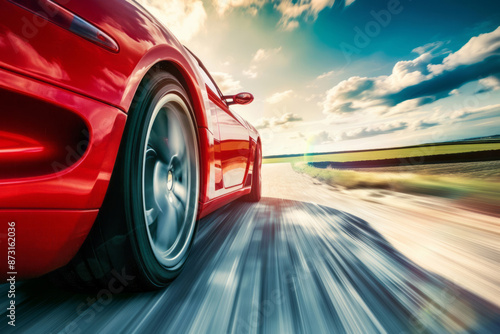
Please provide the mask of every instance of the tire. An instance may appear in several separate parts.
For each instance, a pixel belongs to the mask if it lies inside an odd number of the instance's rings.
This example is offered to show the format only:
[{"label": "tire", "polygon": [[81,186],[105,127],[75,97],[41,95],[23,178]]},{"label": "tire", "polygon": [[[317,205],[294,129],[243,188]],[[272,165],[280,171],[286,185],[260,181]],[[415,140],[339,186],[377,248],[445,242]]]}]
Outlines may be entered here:
[{"label": "tire", "polygon": [[199,157],[196,125],[188,95],[178,80],[172,74],[154,69],[142,82],[132,104],[120,149],[106,197],[91,232],[76,256],[69,264],[58,271],[56,276],[75,287],[115,287],[121,285],[127,290],[149,290],[164,287],[179,275],[187,259],[196,232],[199,191]]},{"label": "tire", "polygon": [[260,144],[258,144],[256,148],[254,163],[252,174],[252,187],[250,193],[244,197],[244,200],[251,202],[259,202],[261,198],[262,178],[261,173],[262,157]]}]

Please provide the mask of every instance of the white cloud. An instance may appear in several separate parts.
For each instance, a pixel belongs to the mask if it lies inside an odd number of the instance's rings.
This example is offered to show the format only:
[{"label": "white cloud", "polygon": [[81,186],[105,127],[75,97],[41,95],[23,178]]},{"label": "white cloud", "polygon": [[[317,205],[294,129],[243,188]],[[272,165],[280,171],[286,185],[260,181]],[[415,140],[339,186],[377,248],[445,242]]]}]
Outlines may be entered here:
[{"label": "white cloud", "polygon": [[250,7],[247,9],[247,13],[251,15],[252,16],[256,16],[258,13],[258,8],[256,7]]},{"label": "white cloud", "polygon": [[324,95],[322,94],[312,94],[308,96],[303,99],[307,102],[313,101],[313,100],[321,98]]},{"label": "white cloud", "polygon": [[204,28],[204,26],[207,16],[202,0],[188,0],[184,1],[178,0],[172,0],[168,1],[160,0],[136,0],[168,28],[182,42],[187,42]]},{"label": "white cloud", "polygon": [[465,107],[461,109],[453,111],[449,116],[450,119],[455,120],[469,118],[470,116],[490,113],[492,117],[498,117],[500,114],[499,115],[500,108],[500,104],[495,104],[497,105],[491,105],[475,108],[469,108]]},{"label": "white cloud", "polygon": [[312,134],[308,136],[307,140],[308,144],[313,145],[320,145],[325,144],[332,143],[334,140],[327,131],[323,130]]},{"label": "white cloud", "polygon": [[431,63],[437,59],[433,53],[424,51],[435,50],[439,43],[430,44],[423,47],[415,49],[419,56],[413,60],[397,62],[394,66],[391,74],[374,77],[361,77],[355,76],[341,82],[327,91],[325,100],[323,102],[323,112],[328,113],[335,113],[339,114],[348,112],[363,111],[378,114],[391,113],[391,114],[410,111],[424,104],[428,104],[456,93],[456,89],[466,83],[488,75],[489,77],[481,81],[486,87],[497,87],[497,78],[490,76],[499,72],[496,60],[488,61],[491,57],[500,57],[500,27],[493,32],[473,37],[458,51],[450,54],[439,64]]},{"label": "white cloud", "polygon": [[341,82],[327,92],[327,96],[323,104],[324,113],[340,113],[361,110],[370,110],[378,113],[389,112],[389,108],[385,99],[387,95],[400,91],[404,88],[421,82],[427,78],[420,69],[421,65],[426,63],[432,58],[431,54],[426,53],[421,55],[414,60],[397,62],[393,68],[391,75],[375,77],[371,78],[355,76]]},{"label": "white cloud", "polygon": [[416,48],[411,51],[417,53],[419,54],[422,54],[432,52],[437,49],[441,47],[443,44],[444,43],[440,41],[436,41],[438,42],[429,43],[422,46]]},{"label": "white cloud", "polygon": [[[320,12],[327,8],[331,8],[335,4],[336,0],[303,0],[299,1],[283,0],[278,2],[275,7],[281,14],[280,24],[284,30],[292,30],[298,27],[299,24],[298,19],[302,18],[315,20]],[[352,4],[356,0],[347,0],[343,3],[346,7]]]},{"label": "white cloud", "polygon": [[285,90],[287,91],[279,92],[275,93],[265,100],[267,103],[274,104],[278,103],[292,96],[293,92],[293,90]]},{"label": "white cloud", "polygon": [[281,45],[280,47],[272,49],[258,49],[252,58],[251,63],[249,68],[243,71],[243,74],[248,77],[253,79],[257,77],[259,73],[257,65],[262,63],[265,61],[269,60],[274,56],[280,53],[282,49]]},{"label": "white cloud", "polygon": [[[326,8],[331,8],[336,1],[337,0],[299,0],[301,1],[283,0],[274,1],[268,0],[213,0],[214,5],[218,14],[222,16],[223,15],[235,8],[246,8],[251,15],[256,15],[265,3],[273,4],[275,9],[281,14],[281,18],[278,24],[285,30],[291,31],[299,26],[299,19],[316,19],[319,12],[320,12]],[[344,4],[346,7],[352,4],[356,0],[345,0]]]},{"label": "white cloud", "polygon": [[240,83],[240,81],[235,80],[230,74],[222,72],[215,72],[211,74],[213,78],[219,87],[221,91],[225,94],[237,93],[239,89],[243,88],[242,87]]},{"label": "white cloud", "polygon": [[286,23],[284,23],[283,28],[286,31],[292,31],[299,27],[299,22],[295,20],[291,20]]},{"label": "white cloud", "polygon": [[282,47],[280,45],[280,47],[272,49],[261,49],[257,50],[252,59],[252,62],[255,63],[261,62],[268,59],[282,51]]},{"label": "white cloud", "polygon": [[[400,103],[395,106],[386,108],[387,109],[380,108],[380,113],[385,113],[387,117],[388,116],[400,114],[409,112],[417,109],[422,103],[423,98],[414,98],[416,99],[412,99],[404,101]],[[430,96],[428,99],[432,99]]]},{"label": "white cloud", "polygon": [[219,15],[224,15],[226,12],[238,7],[249,8],[251,11],[251,14],[255,15],[252,11],[258,11],[267,0],[213,0],[214,5]]},{"label": "white cloud", "polygon": [[261,118],[254,122],[253,124],[255,128],[259,130],[262,129],[269,128],[270,126],[270,120],[267,118]]},{"label": "white cloud", "polygon": [[410,127],[413,130],[422,130],[426,129],[440,125],[440,123],[439,121],[427,120],[422,120],[422,119],[413,122]]},{"label": "white cloud", "polygon": [[252,65],[251,65],[249,69],[243,71],[242,73],[246,76],[253,79],[257,77],[258,76],[257,67],[258,66]]},{"label": "white cloud", "polygon": [[408,128],[408,123],[399,121],[397,122],[387,123],[371,126],[362,127],[347,131],[341,133],[338,139],[341,140],[345,140],[358,139],[367,137],[371,137],[379,135],[392,133],[398,131],[404,130]]},{"label": "white cloud", "polygon": [[321,80],[322,79],[330,77],[336,72],[332,70],[333,71],[326,72],[318,76],[317,79]]},{"label": "white cloud", "polygon": [[252,59],[253,62],[257,62],[262,60],[266,58],[266,50],[264,49],[260,49],[259,48]]},{"label": "white cloud", "polygon": [[299,132],[296,133],[291,136],[289,136],[289,139],[304,139],[305,137],[305,135],[303,133]]},{"label": "white cloud", "polygon": [[288,127],[289,123],[302,121],[302,117],[296,114],[289,112],[284,114],[279,117],[263,118],[259,119],[254,125],[257,129],[273,128],[280,127],[284,128]]},{"label": "white cloud", "polygon": [[500,27],[492,32],[479,35],[470,39],[461,49],[456,52],[452,53],[445,58],[441,64],[432,64],[428,65],[428,70],[436,75],[440,74],[444,71],[450,71],[462,65],[469,65],[477,63],[492,55],[498,54],[500,47]]},{"label": "white cloud", "polygon": [[500,81],[499,77],[492,76],[478,80],[478,85],[480,88],[475,92],[478,93],[483,93],[492,91],[500,89]]}]

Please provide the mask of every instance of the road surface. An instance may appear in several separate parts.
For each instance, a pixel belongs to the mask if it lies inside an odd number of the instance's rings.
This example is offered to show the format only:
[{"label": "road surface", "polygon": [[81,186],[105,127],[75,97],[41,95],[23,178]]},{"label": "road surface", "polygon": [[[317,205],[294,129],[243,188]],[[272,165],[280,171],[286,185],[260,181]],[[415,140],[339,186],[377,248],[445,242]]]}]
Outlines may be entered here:
[{"label": "road surface", "polygon": [[[385,191],[363,190],[349,191],[326,186],[306,176],[297,174],[286,164],[263,166],[263,199],[257,204],[237,202],[228,205],[201,220],[197,237],[185,270],[167,289],[141,294],[115,293],[106,290],[85,294],[59,289],[43,278],[17,283],[16,330],[7,325],[6,311],[2,313],[0,333],[316,333],[436,333],[453,332],[500,333],[500,249],[499,240],[500,219],[462,209],[447,200],[406,195]],[[1,309],[6,310],[8,298],[1,297]],[[6,296],[8,287],[1,285],[0,296]]]}]

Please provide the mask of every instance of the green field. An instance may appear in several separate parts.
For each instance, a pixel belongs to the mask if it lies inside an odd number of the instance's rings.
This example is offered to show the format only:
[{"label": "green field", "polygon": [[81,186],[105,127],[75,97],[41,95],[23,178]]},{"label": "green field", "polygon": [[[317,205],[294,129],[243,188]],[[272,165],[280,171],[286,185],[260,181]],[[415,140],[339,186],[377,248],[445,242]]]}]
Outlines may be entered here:
[{"label": "green field", "polygon": [[[264,157],[263,163],[291,163],[293,168],[297,172],[306,174],[337,189],[372,189],[387,190],[411,194],[430,195],[454,199],[471,208],[477,209],[498,215],[500,208],[500,161],[476,161],[464,162],[463,157],[475,154],[469,152],[494,151],[487,154],[487,158],[496,158],[500,149],[500,142],[497,137],[493,140],[485,138],[481,140],[474,140],[385,149],[282,156]],[[435,163],[423,165],[402,163],[405,159],[427,157],[426,161],[431,161],[433,156],[441,157],[445,155],[445,163]],[[378,161],[390,161],[386,167],[366,167],[367,163]],[[334,164],[326,164],[324,168],[316,168],[310,162],[329,162]],[[351,167],[346,168],[346,161]]]},{"label": "green field", "polygon": [[[292,167],[297,172],[306,174],[318,180],[335,188],[352,189],[380,189],[412,194],[437,196],[455,200],[466,206],[475,210],[479,210],[496,215],[500,215],[500,179],[497,172],[500,162],[493,162],[453,163],[447,165],[445,174],[437,174],[431,169],[431,174],[427,174],[427,166],[414,166],[410,172],[387,172],[385,168],[374,168],[368,171],[324,168],[317,168],[310,166],[306,163],[293,163]],[[495,169],[489,172],[487,177],[479,177],[475,174],[474,165],[483,170],[482,175],[490,168]],[[445,168],[443,163],[441,169]]]},{"label": "green field", "polygon": [[338,162],[361,161],[371,160],[394,159],[399,159],[419,157],[446,154],[453,154],[471,152],[495,150],[500,150],[500,142],[487,143],[467,143],[461,142],[459,143],[430,144],[416,146],[397,148],[370,150],[324,153],[311,153],[300,155],[267,156],[263,158],[263,163],[284,163],[288,162],[292,163],[301,162]]}]

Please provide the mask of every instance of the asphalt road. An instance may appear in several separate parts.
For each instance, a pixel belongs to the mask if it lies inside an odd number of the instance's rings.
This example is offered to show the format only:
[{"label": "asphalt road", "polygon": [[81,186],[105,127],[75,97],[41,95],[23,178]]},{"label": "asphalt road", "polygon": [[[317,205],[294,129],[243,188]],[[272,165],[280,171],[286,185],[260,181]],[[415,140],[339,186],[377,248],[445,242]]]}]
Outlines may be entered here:
[{"label": "asphalt road", "polygon": [[264,198],[257,204],[237,202],[228,205],[200,221],[199,232],[185,270],[168,288],[161,291],[137,294],[111,293],[107,291],[85,294],[59,289],[42,278],[17,284],[16,330],[7,325],[6,303],[7,285],[0,286],[2,318],[0,325],[0,333],[320,333],[436,333],[453,332],[500,333],[500,250],[499,241],[500,218],[464,210],[450,202],[429,197],[418,197],[383,191],[348,191],[329,187],[292,171],[289,165],[266,165],[263,170]]}]

